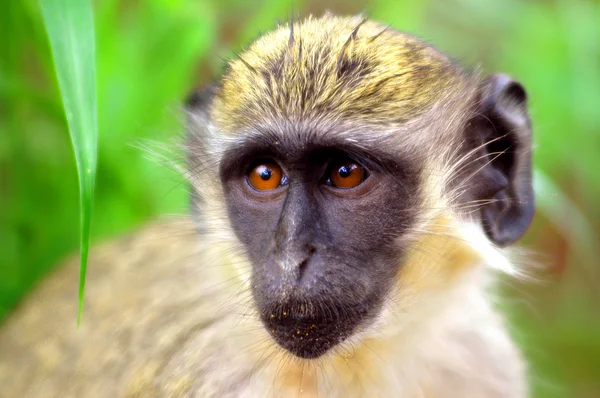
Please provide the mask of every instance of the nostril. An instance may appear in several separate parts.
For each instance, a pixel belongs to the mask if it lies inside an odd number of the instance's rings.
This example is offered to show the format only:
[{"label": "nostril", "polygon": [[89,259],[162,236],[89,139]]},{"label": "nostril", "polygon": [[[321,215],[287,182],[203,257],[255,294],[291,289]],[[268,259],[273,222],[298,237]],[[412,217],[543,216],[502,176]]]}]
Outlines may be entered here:
[{"label": "nostril", "polygon": [[316,251],[316,248],[312,245],[308,244],[310,245],[307,245],[306,257],[298,264],[298,279],[300,282],[303,278],[305,274],[308,267],[308,264],[312,256]]},{"label": "nostril", "polygon": [[298,264],[298,280],[302,280],[302,279],[304,276],[306,269],[308,265],[308,258],[306,258],[299,263],[301,264]]}]

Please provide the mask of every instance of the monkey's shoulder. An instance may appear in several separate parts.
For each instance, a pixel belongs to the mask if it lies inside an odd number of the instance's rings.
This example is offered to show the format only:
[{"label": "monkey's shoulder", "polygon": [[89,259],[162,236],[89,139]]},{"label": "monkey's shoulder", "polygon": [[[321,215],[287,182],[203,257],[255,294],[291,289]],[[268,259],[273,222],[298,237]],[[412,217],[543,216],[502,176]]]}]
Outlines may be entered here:
[{"label": "monkey's shoulder", "polygon": [[0,396],[114,396],[127,395],[128,388],[138,392],[142,385],[148,388],[149,382],[164,364],[155,359],[167,357],[184,331],[192,328],[191,322],[203,323],[208,313],[200,284],[200,275],[202,243],[189,220],[180,220],[154,223],[126,236],[97,245],[92,249],[89,257],[85,301],[81,325],[77,327],[79,260],[74,256],[39,284],[14,311],[0,328]]},{"label": "monkey's shoulder", "polygon": [[[90,252],[87,269],[84,314],[84,320],[91,320],[104,315],[105,311],[114,311],[106,306],[112,302],[123,309],[125,302],[116,300],[120,294],[131,298],[146,294],[145,288],[173,273],[172,264],[178,264],[201,250],[201,244],[192,224],[187,218],[154,222],[123,236],[94,245]],[[74,254],[61,264],[32,290],[9,318],[8,323],[15,322],[14,318],[21,319],[20,322],[34,323],[41,318],[48,320],[49,313],[73,317],[67,312],[72,309],[77,315],[79,274],[79,256]]]}]

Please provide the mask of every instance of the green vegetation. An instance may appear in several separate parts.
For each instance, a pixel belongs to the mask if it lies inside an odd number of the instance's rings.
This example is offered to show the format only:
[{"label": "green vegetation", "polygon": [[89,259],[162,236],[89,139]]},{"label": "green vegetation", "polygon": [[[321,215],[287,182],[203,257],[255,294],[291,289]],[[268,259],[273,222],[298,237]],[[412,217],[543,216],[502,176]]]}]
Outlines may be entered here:
[{"label": "green vegetation", "polygon": [[54,62],[64,105],[66,117],[74,150],[79,178],[80,202],[80,266],[78,323],[81,319],[89,243],[90,225],[92,210],[97,160],[97,116],[96,99],[94,26],[91,5],[88,1],[66,0],[61,1],[41,0],[41,7],[53,54]]},{"label": "green vegetation", "polygon": [[[321,14],[326,8],[343,14],[362,12],[423,37],[469,66],[480,64],[484,72],[503,71],[520,79],[528,90],[535,130],[535,154],[538,214],[525,243],[540,255],[528,256],[528,261],[546,266],[537,273],[541,282],[532,285],[506,281],[505,302],[514,323],[515,333],[533,364],[534,397],[600,397],[600,310],[598,306],[600,209],[595,205],[600,194],[600,111],[600,4],[591,0],[516,1],[450,0],[405,1],[379,0],[366,4],[356,1],[331,0],[327,1],[306,0],[293,2],[296,12]],[[95,205],[91,229],[92,242],[127,231],[158,215],[186,212],[187,194],[182,180],[149,151],[140,149],[149,140],[162,143],[168,151],[182,136],[180,101],[192,88],[216,78],[222,69],[222,59],[274,25],[275,20],[289,20],[291,3],[287,1],[193,0],[148,0],[141,2],[106,0],[94,2],[99,147]],[[68,131],[75,125],[66,119],[60,93],[83,88],[71,74],[61,76],[61,65],[55,68],[37,0],[6,0],[0,18],[0,186],[0,320],[33,284],[68,254],[76,252],[79,241],[78,176]],[[73,116],[92,121],[88,110],[92,98],[65,104]],[[88,52],[76,51],[79,58],[93,57],[94,51]],[[92,25],[80,18],[79,25]]]}]

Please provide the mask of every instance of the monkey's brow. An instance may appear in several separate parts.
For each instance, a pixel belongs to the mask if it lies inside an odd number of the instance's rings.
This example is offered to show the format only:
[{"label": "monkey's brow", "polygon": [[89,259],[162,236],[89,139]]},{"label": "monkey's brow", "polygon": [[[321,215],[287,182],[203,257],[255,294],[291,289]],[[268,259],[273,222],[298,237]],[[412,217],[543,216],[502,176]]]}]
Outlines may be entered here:
[{"label": "monkey's brow", "polygon": [[291,134],[287,135],[267,132],[255,132],[251,134],[244,134],[229,145],[223,154],[222,165],[225,170],[258,157],[272,157],[287,161],[305,161],[312,154],[318,152],[342,152],[373,169],[386,170],[397,170],[405,167],[407,162],[414,154],[401,154],[396,151],[390,153],[385,146],[372,140],[366,146],[359,140],[347,139],[348,135],[326,134]]},{"label": "monkey's brow", "polygon": [[354,139],[350,136],[333,134],[315,134],[311,133],[301,134],[294,133],[288,134],[267,133],[261,132],[242,136],[237,139],[228,146],[226,153],[230,153],[240,157],[253,155],[262,153],[276,155],[283,157],[300,157],[305,154],[315,151],[322,150],[339,150],[363,156],[369,155],[376,158],[385,158],[390,157],[390,153],[386,153],[385,148],[375,142],[366,143],[362,140]]}]

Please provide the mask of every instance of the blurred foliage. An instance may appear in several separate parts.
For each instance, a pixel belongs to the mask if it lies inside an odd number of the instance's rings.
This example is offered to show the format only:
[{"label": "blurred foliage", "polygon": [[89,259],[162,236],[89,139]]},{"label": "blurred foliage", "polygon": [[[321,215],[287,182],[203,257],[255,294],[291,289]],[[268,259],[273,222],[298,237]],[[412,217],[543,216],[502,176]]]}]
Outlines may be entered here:
[{"label": "blurred foliage", "polygon": [[[97,73],[100,141],[97,185],[92,233],[93,241],[128,230],[159,214],[186,212],[187,193],[180,178],[138,146],[141,139],[168,143],[181,139],[181,101],[192,88],[217,78],[226,59],[279,20],[288,20],[293,13],[320,15],[327,9],[339,14],[364,13],[423,38],[454,56],[467,67],[479,66],[484,72],[501,71],[517,77],[528,90],[535,131],[536,186],[538,198],[538,215],[524,242],[535,254],[526,256],[526,265],[540,264],[536,284],[507,281],[502,288],[516,336],[531,362],[535,397],[600,397],[600,271],[598,267],[600,224],[600,177],[600,42],[600,4],[591,0],[540,0],[532,1],[435,0],[419,1],[376,0],[368,2],[336,0],[323,1],[159,0],[135,1],[99,0],[94,2],[97,48]],[[6,0],[0,18],[0,222],[0,318],[14,306],[20,297],[64,256],[78,247],[77,174],[38,6],[35,0]]]}]

